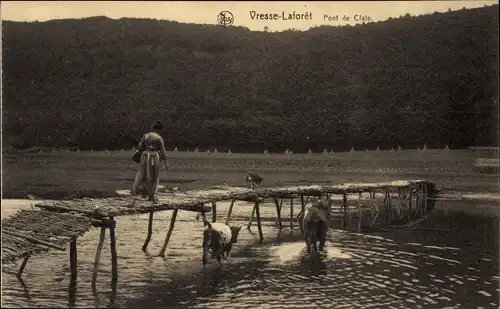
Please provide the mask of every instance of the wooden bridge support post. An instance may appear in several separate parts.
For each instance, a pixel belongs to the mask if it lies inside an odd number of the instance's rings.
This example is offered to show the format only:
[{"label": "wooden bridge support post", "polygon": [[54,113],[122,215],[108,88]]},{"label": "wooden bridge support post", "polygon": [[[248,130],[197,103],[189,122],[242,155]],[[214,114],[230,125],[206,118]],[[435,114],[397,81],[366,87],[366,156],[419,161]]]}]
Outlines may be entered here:
[{"label": "wooden bridge support post", "polygon": [[407,210],[408,203],[407,202],[408,192],[407,188],[403,188],[403,192],[401,198],[401,206],[402,210],[401,217],[399,218],[403,218],[404,214]]},{"label": "wooden bridge support post", "polygon": [[235,201],[236,200],[232,199],[230,206],[228,210],[227,215],[225,222],[226,226],[228,224],[231,217],[232,212]]},{"label": "wooden bridge support post", "polygon": [[386,225],[388,221],[387,218],[387,191],[384,191],[383,207],[384,209],[385,221]]},{"label": "wooden bridge support post", "polygon": [[76,283],[77,279],[77,248],[76,237],[73,237],[70,243],[70,259],[71,279],[71,283]]},{"label": "wooden bridge support post", "polygon": [[151,239],[152,234],[152,230],[153,222],[154,212],[150,212],[149,214],[148,225],[148,233],[144,243],[142,247],[142,251],[145,252],[146,252],[147,247]]},{"label": "wooden bridge support post", "polygon": [[422,214],[424,217],[427,213],[427,183],[425,182],[420,185],[421,191],[421,198],[420,198],[422,206]]},{"label": "wooden bridge support post", "polygon": [[423,217],[424,213],[423,215],[422,205],[423,206],[420,202],[420,197],[419,199],[420,191],[420,183],[415,190],[415,202],[417,209],[417,213],[420,213]]},{"label": "wooden bridge support post", "polygon": [[307,197],[307,200],[305,200],[303,194],[300,195],[301,199],[301,209],[298,215],[297,216],[297,220],[300,220],[300,217],[305,214],[305,207],[307,203],[307,201],[309,197]]},{"label": "wooden bridge support post", "polygon": [[92,279],[92,284],[91,282],[92,287],[95,287],[98,273],[99,272],[100,260],[102,250],[104,243],[105,237],[106,227],[101,227],[101,230],[100,237],[96,253],[94,264],[93,274]]},{"label": "wooden bridge support post", "polygon": [[116,241],[115,233],[116,221],[115,221],[113,216],[110,216],[109,218],[111,222],[110,231],[110,247],[111,251],[112,275],[112,281],[113,281],[117,280],[118,276],[117,258]]},{"label": "wooden bridge support post", "polygon": [[390,194],[389,188],[386,188],[384,202],[386,214],[386,224],[390,224],[392,217],[391,199]]},{"label": "wooden bridge support post", "polygon": [[307,196],[305,200],[306,201],[301,200],[301,204],[303,204],[304,205],[300,212],[299,212],[296,217],[298,221],[299,219],[300,221],[301,216],[305,214],[305,207],[307,204],[309,200],[310,196]]},{"label": "wooden bridge support post", "polygon": [[402,212],[401,218],[403,218],[406,211],[407,212],[408,210],[408,201],[407,203],[408,197],[408,188],[404,187],[402,191],[403,193],[401,198]]},{"label": "wooden bridge support post", "polygon": [[427,213],[428,211],[428,183],[426,180],[424,183],[424,212]]},{"label": "wooden bridge support post", "polygon": [[[401,203],[403,208],[403,212],[407,212],[407,218],[410,219],[411,217],[411,212],[410,205],[408,202],[408,197],[409,193],[408,188],[407,189],[406,187],[402,189],[403,192],[401,198]],[[401,218],[405,215],[403,214],[402,214]]]},{"label": "wooden bridge support post", "polygon": [[359,192],[358,195],[358,229],[358,233],[361,232],[361,228],[363,215],[362,207],[363,205],[362,196],[362,192]]},{"label": "wooden bridge support post", "polygon": [[404,215],[404,214],[407,210],[407,188],[405,187],[398,190],[399,196],[399,202],[401,209],[400,215],[398,218],[398,219],[402,219]]},{"label": "wooden bridge support post", "polygon": [[413,193],[412,198],[413,198],[413,202],[415,207],[414,208],[414,217],[417,218],[418,218],[420,210],[420,205],[418,203],[417,190],[416,190],[413,188],[411,188],[411,189]]},{"label": "wooden bridge support post", "polygon": [[415,188],[410,187],[410,191],[412,192],[412,203],[414,206],[414,212],[413,214],[416,219],[418,217],[419,207],[419,206],[416,202],[415,204],[416,196],[416,190],[413,189]]},{"label": "wooden bridge support post", "polygon": [[400,215],[398,218],[398,219],[402,219],[406,210],[406,198],[407,192],[406,188],[402,188],[400,193],[399,196],[399,203],[401,210]]},{"label": "wooden bridge support post", "polygon": [[19,279],[20,278],[23,272],[30,257],[30,255],[29,255],[24,258],[22,263],[16,275]]},{"label": "wooden bridge support post", "polygon": [[413,208],[412,201],[413,196],[412,192],[411,187],[410,188],[406,188],[405,193],[405,200],[406,206],[408,210],[408,219],[410,219],[413,217],[412,214],[412,206]]},{"label": "wooden bridge support post", "polygon": [[347,206],[348,208],[347,200],[347,196],[345,192],[343,195],[343,203],[342,207],[343,211],[343,221],[342,223],[343,229],[347,229],[347,213],[348,211]]},{"label": "wooden bridge support post", "polygon": [[254,207],[253,207],[251,216],[247,225],[247,229],[250,230],[253,220],[254,216],[255,216],[256,210],[255,204],[254,203]]},{"label": "wooden bridge support post", "polygon": [[212,208],[212,223],[216,222],[217,218],[217,206],[216,202],[212,202],[211,204]]},{"label": "wooden bridge support post", "polygon": [[397,190],[397,197],[398,199],[395,205],[396,209],[396,219],[398,220],[400,219],[400,215],[404,208],[403,209],[402,202],[402,190],[404,190],[404,186],[403,188],[398,187]]},{"label": "wooden bridge support post", "polygon": [[258,201],[256,201],[254,205],[255,212],[256,216],[258,229],[259,237],[259,243],[262,243],[263,241],[263,235],[261,223],[260,210],[260,202]]},{"label": "wooden bridge support post", "polygon": [[414,217],[412,204],[413,196],[413,191],[410,187],[408,197],[408,206],[409,218],[410,220]]},{"label": "wooden bridge support post", "polygon": [[388,190],[388,202],[389,216],[389,220],[392,221],[393,216],[392,201],[392,197],[391,193],[390,188],[386,189]]},{"label": "wooden bridge support post", "polygon": [[293,198],[290,198],[290,229],[294,230],[293,229],[293,220],[294,222],[293,213],[293,209],[294,207],[293,202]]},{"label": "wooden bridge support post", "polygon": [[376,192],[370,192],[370,199],[371,197],[370,204],[370,208],[372,217],[372,221],[371,225],[373,226],[374,225],[379,214],[379,210],[376,201]]},{"label": "wooden bridge support post", "polygon": [[277,198],[274,198],[274,200],[276,208],[277,216],[277,220],[276,222],[278,226],[279,230],[283,229],[281,217],[281,212],[283,200],[283,198],[280,199],[280,203],[279,204]]},{"label": "wooden bridge support post", "polygon": [[163,245],[160,251],[159,256],[163,257],[165,256],[165,252],[169,241],[171,237],[172,233],[175,223],[178,211],[178,208],[175,208],[173,211],[169,228],[168,232],[167,232],[165,240]]}]

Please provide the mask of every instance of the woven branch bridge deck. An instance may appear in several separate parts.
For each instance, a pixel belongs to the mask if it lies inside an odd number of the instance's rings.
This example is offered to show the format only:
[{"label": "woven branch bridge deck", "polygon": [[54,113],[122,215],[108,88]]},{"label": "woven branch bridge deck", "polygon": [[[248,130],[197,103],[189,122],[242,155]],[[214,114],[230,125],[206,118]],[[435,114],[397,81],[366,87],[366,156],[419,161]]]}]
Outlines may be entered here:
[{"label": "woven branch bridge deck", "polygon": [[93,227],[105,227],[114,226],[113,217],[128,215],[150,213],[150,221],[152,221],[152,213],[157,211],[174,210],[176,215],[177,210],[193,211],[202,213],[215,212],[214,208],[205,204],[213,204],[218,201],[237,200],[256,202],[268,198],[299,198],[305,196],[321,196],[325,194],[337,194],[342,195],[367,192],[373,193],[383,191],[398,190],[404,188],[421,187],[429,183],[424,180],[406,180],[378,183],[347,183],[336,185],[315,185],[251,189],[239,187],[219,186],[202,190],[162,193],[158,194],[158,202],[154,203],[143,198],[128,196],[101,199],[89,198],[43,202],[35,205],[43,211],[23,210],[2,221],[2,263],[8,263],[24,257],[26,263],[27,257],[52,249],[65,250],[68,244],[89,230]]},{"label": "woven branch bridge deck", "polygon": [[35,206],[47,211],[70,212],[85,214],[95,218],[140,214],[173,209],[200,212],[210,212],[212,207],[204,205],[215,202],[229,200],[255,201],[259,199],[272,198],[309,196],[319,196],[325,194],[348,194],[364,192],[372,192],[376,190],[384,190],[390,188],[403,188],[415,185],[420,185],[428,181],[422,180],[407,180],[378,183],[348,183],[336,185],[316,185],[251,189],[242,187],[218,186],[205,189],[180,192],[159,193],[157,196],[158,202],[154,203],[141,198],[129,196],[97,199],[93,198],[76,199],[37,204]]}]

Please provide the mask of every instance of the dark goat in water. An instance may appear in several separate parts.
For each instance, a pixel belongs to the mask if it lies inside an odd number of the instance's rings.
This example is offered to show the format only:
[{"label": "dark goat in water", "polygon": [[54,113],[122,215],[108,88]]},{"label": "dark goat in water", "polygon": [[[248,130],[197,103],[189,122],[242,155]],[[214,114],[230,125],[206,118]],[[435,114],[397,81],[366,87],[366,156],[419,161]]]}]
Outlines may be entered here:
[{"label": "dark goat in water", "polygon": [[196,219],[202,218],[206,227],[203,232],[203,246],[202,261],[204,266],[206,265],[208,257],[208,252],[212,250],[212,257],[217,259],[220,265],[221,263],[221,259],[227,260],[231,251],[233,244],[237,242],[237,239],[242,226],[237,227],[233,226],[229,226],[223,223],[216,222],[212,223],[209,222],[204,215],[198,215]]},{"label": "dark goat in water", "polygon": [[[305,239],[307,252],[310,253],[311,251],[311,245],[315,251],[323,251],[329,226],[329,222],[331,215],[331,210],[332,200],[323,201],[325,200],[319,200],[314,203],[308,211],[306,215],[302,217],[300,228],[303,235]],[[317,243],[319,240],[319,249]]]}]

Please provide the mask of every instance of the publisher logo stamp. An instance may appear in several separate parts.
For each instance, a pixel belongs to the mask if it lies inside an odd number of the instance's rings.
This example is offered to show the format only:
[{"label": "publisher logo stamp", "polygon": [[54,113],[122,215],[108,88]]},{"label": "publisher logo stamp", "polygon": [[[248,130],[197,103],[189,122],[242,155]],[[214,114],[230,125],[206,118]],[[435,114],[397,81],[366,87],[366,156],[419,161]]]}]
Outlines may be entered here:
[{"label": "publisher logo stamp", "polygon": [[218,14],[217,19],[218,24],[222,25],[223,27],[227,27],[232,25],[234,22],[234,17],[232,13],[228,11],[223,11]]}]

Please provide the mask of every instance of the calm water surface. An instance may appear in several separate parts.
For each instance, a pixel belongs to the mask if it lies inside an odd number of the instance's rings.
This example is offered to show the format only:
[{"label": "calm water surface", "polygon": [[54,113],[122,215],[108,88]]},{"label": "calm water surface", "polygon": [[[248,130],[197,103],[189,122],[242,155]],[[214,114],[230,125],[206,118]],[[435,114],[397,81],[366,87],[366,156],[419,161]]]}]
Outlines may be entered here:
[{"label": "calm water surface", "polygon": [[[180,211],[165,259],[157,256],[168,228],[171,212],[155,213],[154,231],[147,255],[141,251],[147,228],[148,215],[119,217],[117,221],[117,235],[119,278],[116,287],[110,284],[110,255],[108,238],[101,259],[101,266],[96,289],[92,289],[90,283],[99,230],[93,229],[78,240],[78,283],[75,289],[69,289],[69,250],[65,252],[50,251],[29,260],[21,282],[13,274],[19,265],[4,265],[2,273],[2,307],[93,307],[136,308],[140,307],[197,308],[449,308],[498,308],[499,297],[498,254],[498,217],[494,214],[495,201],[455,202],[437,202],[436,208],[424,222],[410,229],[390,229],[360,233],[332,230],[329,235],[327,253],[307,256],[297,227],[291,232],[288,222],[279,236],[271,221],[264,221],[265,244],[257,244],[258,236],[242,229],[236,248],[227,264],[220,268],[214,259],[204,270],[201,264],[201,239],[202,223],[197,221],[194,213]],[[233,224],[246,224],[252,204],[236,203],[233,213]],[[5,200],[2,204],[2,218],[18,209],[29,207],[26,201]],[[262,216],[274,217],[274,206],[261,209]],[[219,221],[224,218],[228,204],[219,204]],[[464,214],[460,209],[474,209],[474,214]],[[284,204],[283,213],[288,214],[290,209]]]}]

